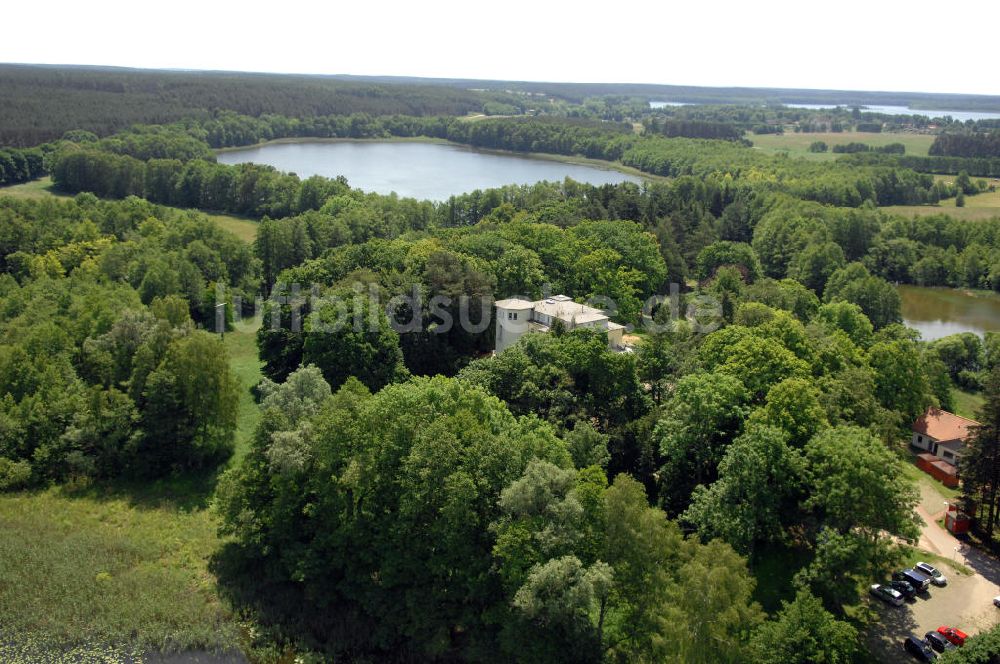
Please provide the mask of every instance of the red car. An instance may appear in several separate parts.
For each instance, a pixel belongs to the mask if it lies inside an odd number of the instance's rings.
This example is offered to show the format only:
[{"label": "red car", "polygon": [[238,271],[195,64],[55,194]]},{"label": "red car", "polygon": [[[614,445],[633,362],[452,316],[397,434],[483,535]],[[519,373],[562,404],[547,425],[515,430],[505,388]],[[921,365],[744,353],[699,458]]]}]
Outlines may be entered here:
[{"label": "red car", "polygon": [[968,637],[968,635],[960,630],[959,629],[946,626],[941,626],[936,630],[939,633],[956,646],[960,646],[964,645],[965,641]]}]

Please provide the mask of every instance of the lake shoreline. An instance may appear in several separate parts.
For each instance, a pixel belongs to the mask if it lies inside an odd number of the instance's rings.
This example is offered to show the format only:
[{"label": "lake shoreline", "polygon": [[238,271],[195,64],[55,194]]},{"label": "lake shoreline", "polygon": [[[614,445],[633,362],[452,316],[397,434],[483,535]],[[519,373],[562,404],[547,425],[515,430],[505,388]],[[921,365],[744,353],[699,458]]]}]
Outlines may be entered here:
[{"label": "lake shoreline", "polygon": [[504,156],[511,156],[583,166],[618,172],[652,182],[668,182],[670,178],[645,172],[618,162],[590,158],[580,155],[564,155],[540,152],[525,152],[481,147],[440,138],[423,136],[411,137],[392,136],[376,138],[332,138],[293,137],[274,139],[244,146],[221,148],[212,151],[216,154],[231,153],[273,145],[319,143],[416,143],[448,145],[480,153]]},{"label": "lake shoreline", "polygon": [[1000,331],[1000,294],[990,290],[939,286],[921,286],[909,284],[901,284],[895,287],[901,298],[901,313],[906,325],[920,331],[923,341],[930,341],[954,334],[972,332],[981,337],[987,332]]}]

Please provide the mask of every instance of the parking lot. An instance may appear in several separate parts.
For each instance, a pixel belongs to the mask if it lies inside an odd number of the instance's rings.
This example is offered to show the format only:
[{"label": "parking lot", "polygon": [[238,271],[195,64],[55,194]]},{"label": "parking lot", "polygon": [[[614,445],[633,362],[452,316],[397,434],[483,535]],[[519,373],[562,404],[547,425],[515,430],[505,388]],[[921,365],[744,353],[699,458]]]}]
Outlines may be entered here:
[{"label": "parking lot", "polygon": [[902,649],[902,640],[910,633],[922,636],[942,625],[956,627],[972,635],[1000,623],[1000,608],[993,606],[992,599],[1000,594],[1000,563],[963,544],[934,522],[940,515],[932,510],[941,505],[940,497],[933,493],[933,489],[921,483],[922,500],[917,512],[926,521],[918,547],[960,563],[972,571],[972,575],[961,575],[941,561],[932,561],[948,578],[948,585],[944,587],[931,586],[929,590],[908,601],[901,607],[893,607],[872,597],[869,599],[880,615],[880,620],[868,629],[866,636],[872,651],[883,662],[907,661],[911,658]]}]

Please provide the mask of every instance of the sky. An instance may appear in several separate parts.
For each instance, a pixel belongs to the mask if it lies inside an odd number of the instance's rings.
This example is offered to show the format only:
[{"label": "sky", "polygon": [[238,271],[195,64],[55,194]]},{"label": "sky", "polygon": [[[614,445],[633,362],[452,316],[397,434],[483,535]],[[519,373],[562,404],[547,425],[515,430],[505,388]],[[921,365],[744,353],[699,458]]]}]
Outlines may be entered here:
[{"label": "sky", "polygon": [[995,48],[1000,2],[985,0],[951,3],[887,0],[842,0],[821,3],[785,0],[613,2],[546,0],[409,0],[245,1],[179,0],[154,4],[133,0],[46,0],[44,4],[17,2],[4,7],[0,62],[114,65],[132,67],[520,80],[940,92],[1000,95],[1000,59]]}]

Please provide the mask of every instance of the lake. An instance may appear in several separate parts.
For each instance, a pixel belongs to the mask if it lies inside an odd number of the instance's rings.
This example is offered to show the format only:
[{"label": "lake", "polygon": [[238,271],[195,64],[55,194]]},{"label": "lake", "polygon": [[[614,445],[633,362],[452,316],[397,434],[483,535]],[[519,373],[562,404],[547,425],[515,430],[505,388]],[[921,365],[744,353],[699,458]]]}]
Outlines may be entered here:
[{"label": "lake", "polygon": [[292,172],[303,178],[315,175],[330,177],[345,176],[351,186],[366,191],[444,202],[453,195],[510,184],[531,184],[543,180],[560,182],[566,178],[595,185],[629,182],[641,183],[643,179],[608,168],[519,155],[478,150],[457,144],[442,142],[374,141],[314,141],[265,144],[217,153],[219,163],[232,164],[249,162],[274,166],[281,171]]},{"label": "lake", "polygon": [[[884,105],[866,105],[860,107],[865,111],[894,115],[922,115],[930,117],[939,117],[950,116],[954,119],[962,122],[970,120],[1000,119],[1000,112],[989,112],[942,110],[929,110],[913,109],[904,106]],[[819,104],[783,104],[788,107],[817,110],[831,109],[835,106]]]},{"label": "lake", "polygon": [[962,332],[973,332],[981,336],[985,331],[1000,331],[1000,295],[988,293],[974,293],[963,289],[935,288],[902,285],[897,288],[901,298],[903,320],[905,324],[920,331],[924,340],[931,340]]}]

